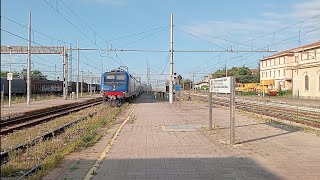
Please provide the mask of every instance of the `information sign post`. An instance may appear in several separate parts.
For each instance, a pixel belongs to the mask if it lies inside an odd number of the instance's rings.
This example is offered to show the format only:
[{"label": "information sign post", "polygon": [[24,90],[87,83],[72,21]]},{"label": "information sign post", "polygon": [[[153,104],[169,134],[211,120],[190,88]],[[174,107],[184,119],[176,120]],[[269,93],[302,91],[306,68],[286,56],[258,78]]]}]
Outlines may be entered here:
[{"label": "information sign post", "polygon": [[230,94],[230,144],[233,145],[235,144],[235,78],[232,76],[228,77],[218,78],[214,79],[210,79],[209,84],[209,98],[208,96],[209,104],[209,130],[212,130],[212,94],[213,92],[220,93],[226,93]]}]

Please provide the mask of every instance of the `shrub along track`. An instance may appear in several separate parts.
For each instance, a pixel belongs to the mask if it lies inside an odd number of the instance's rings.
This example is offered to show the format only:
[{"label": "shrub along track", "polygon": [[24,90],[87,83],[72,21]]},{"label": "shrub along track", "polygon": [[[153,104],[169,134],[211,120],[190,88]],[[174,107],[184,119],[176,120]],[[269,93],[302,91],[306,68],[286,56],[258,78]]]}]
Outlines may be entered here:
[{"label": "shrub along track", "polygon": [[[312,108],[307,108],[299,107],[291,105],[284,105],[273,103],[264,102],[260,102],[248,100],[236,99],[236,108],[239,109],[250,112],[267,116],[279,119],[293,122],[316,128],[320,128],[320,110]],[[213,97],[212,102],[217,105],[229,107],[229,100],[226,98],[221,98]],[[197,98],[202,101],[208,101],[207,95],[203,95],[191,94],[192,98]]]},{"label": "shrub along track", "polygon": [[[113,121],[117,115],[126,105],[122,107],[111,107],[104,105],[93,107],[73,114],[67,117],[61,117],[54,121],[47,122],[36,127],[32,127],[24,130],[9,134],[2,139],[7,144],[5,145],[6,151],[10,150],[9,146],[20,146],[19,142],[24,142],[26,138],[27,140],[33,146],[23,146],[27,149],[14,150],[9,152],[10,161],[2,165],[1,177],[16,177],[24,174],[26,175],[40,169],[44,171],[53,167],[67,154],[79,147],[87,146],[97,141],[102,136],[96,130],[100,127],[107,125],[111,126]],[[52,134],[48,136],[56,135],[52,139],[48,140],[42,136],[38,137],[39,134]],[[56,131],[61,127],[67,125],[68,128],[60,132]],[[95,116],[87,118],[85,116],[96,114]],[[22,133],[31,137],[21,137]],[[65,132],[57,136],[55,133]],[[11,143],[15,141],[15,145]],[[40,127],[44,126],[44,128]]]}]

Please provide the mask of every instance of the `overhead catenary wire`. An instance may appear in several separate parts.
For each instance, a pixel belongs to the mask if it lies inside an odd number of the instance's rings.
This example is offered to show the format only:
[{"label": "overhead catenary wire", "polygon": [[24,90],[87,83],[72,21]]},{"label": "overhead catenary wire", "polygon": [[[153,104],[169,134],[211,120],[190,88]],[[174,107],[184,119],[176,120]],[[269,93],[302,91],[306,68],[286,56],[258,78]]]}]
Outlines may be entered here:
[{"label": "overhead catenary wire", "polygon": [[128,43],[120,46],[114,49],[120,49],[121,48],[137,42],[146,38],[154,35],[164,30],[169,28],[170,27],[165,27],[151,34],[149,34],[145,36],[144,35],[141,39],[140,37],[139,39]]},{"label": "overhead catenary wire", "polygon": [[[255,52],[247,52],[249,53],[245,53],[239,56],[232,57],[227,60],[223,62],[218,62],[212,65],[205,68],[203,69],[207,69],[213,67],[211,66],[216,66],[216,65],[224,63],[232,60],[235,59],[242,57],[243,57],[242,59],[238,60],[238,62],[253,55],[254,55]],[[261,48],[256,49],[256,50],[261,49],[267,48],[268,47],[272,45],[276,45],[283,42],[289,40],[287,39],[291,39],[295,37],[297,37],[300,35],[295,35],[295,36],[287,38],[277,42],[275,42],[271,44],[269,44]],[[318,30],[320,30],[320,28],[315,28],[317,29],[313,29],[306,32],[302,33],[303,35],[306,34],[317,31]],[[301,36],[301,33],[300,34]]]},{"label": "overhead catenary wire", "polygon": [[[110,42],[119,40],[123,39],[128,38],[139,35],[150,32],[155,31],[166,27],[170,27],[168,26],[163,26],[149,30],[144,31],[137,33],[132,34],[123,36],[122,37],[114,38],[106,41]],[[93,45],[89,45],[87,46],[82,46],[85,47],[89,47]],[[105,42],[99,42],[101,43],[96,43],[98,44],[102,44]]]},{"label": "overhead catenary wire", "polygon": [[196,33],[202,35],[203,35],[217,39],[222,40],[228,42],[234,43],[235,44],[239,44],[244,46],[251,47],[251,46],[238,42],[230,40],[216,36],[213,36],[205,33],[199,32],[183,27],[177,26],[177,28],[181,30],[185,30]]},{"label": "overhead catenary wire", "polygon": [[[65,1],[59,0],[66,8],[67,6],[67,9],[71,11],[79,20],[83,23],[93,32],[94,32],[94,34],[98,35],[103,41],[109,44],[111,44],[106,40],[98,33],[89,26],[86,22],[82,20],[83,19],[79,17],[77,13],[75,13],[75,11],[70,8],[66,3],[63,2]],[[96,44],[96,43],[97,42],[93,43]]]},{"label": "overhead catenary wire", "polygon": [[[48,35],[34,29],[32,29],[30,30],[39,34],[54,40],[58,41],[71,45],[72,43],[67,41],[61,40],[52,36]],[[26,25],[24,25],[13,20],[2,15],[1,16],[1,17],[11,22],[27,29],[28,29],[28,26]]]},{"label": "overhead catenary wire", "polygon": [[[316,15],[311,17],[300,21],[296,23],[292,24],[288,26],[286,26],[280,29],[266,34],[250,39],[239,43],[240,42],[234,43],[236,44],[240,44],[244,45],[245,42],[249,42],[263,37],[274,34],[278,32],[280,32],[284,30],[297,25],[305,22],[315,18],[320,17],[320,14],[318,14]],[[199,34],[207,35],[208,36],[212,36],[204,33],[200,33],[199,31]],[[191,29],[190,31],[192,31]]]}]

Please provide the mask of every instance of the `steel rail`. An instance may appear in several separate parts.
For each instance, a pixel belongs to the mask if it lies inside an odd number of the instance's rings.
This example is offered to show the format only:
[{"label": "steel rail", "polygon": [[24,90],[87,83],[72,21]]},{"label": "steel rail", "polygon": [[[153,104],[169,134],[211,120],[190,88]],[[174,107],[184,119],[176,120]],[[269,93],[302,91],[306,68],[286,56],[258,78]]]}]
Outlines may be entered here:
[{"label": "steel rail", "polygon": [[[236,108],[239,109],[250,112],[267,116],[277,118],[283,120],[291,121],[297,123],[302,124],[313,127],[320,128],[320,114],[308,111],[306,111],[300,110],[300,111],[282,107],[275,107],[258,104],[252,103],[246,102],[248,103],[241,102],[237,101],[239,102],[236,102]],[[213,103],[221,106],[225,106],[228,107],[229,105],[229,101],[225,99],[217,98],[213,98]],[[205,96],[201,95],[192,95],[206,101],[207,99]]]},{"label": "steel rail", "polygon": [[99,98],[96,99],[87,101],[87,102],[78,103],[67,106],[60,106],[51,108],[46,111],[25,116],[14,117],[14,118],[1,121],[1,129],[0,134],[3,135],[14,132],[14,131],[39,124],[67,114],[81,110],[101,103],[102,100]]}]

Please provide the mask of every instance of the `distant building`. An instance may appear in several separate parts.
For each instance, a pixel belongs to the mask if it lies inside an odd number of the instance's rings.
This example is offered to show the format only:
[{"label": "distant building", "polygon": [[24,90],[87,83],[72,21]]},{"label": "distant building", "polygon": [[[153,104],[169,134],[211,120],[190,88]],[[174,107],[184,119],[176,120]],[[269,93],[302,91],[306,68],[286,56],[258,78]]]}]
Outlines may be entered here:
[{"label": "distant building", "polygon": [[199,89],[208,88],[209,86],[210,75],[207,75],[202,78],[204,79],[200,81],[195,83],[194,85],[195,89]]},{"label": "distant building", "polygon": [[256,69],[250,69],[251,74],[254,75],[258,75],[259,73],[260,72]]},{"label": "distant building", "polygon": [[197,82],[194,84],[195,88],[195,89],[199,89],[208,88],[209,87],[209,83],[205,81],[199,81],[201,82]]},{"label": "distant building", "polygon": [[271,81],[269,80],[274,81],[274,88],[280,90],[292,90],[294,97],[315,98],[320,98],[320,42],[310,44],[288,50],[263,58],[260,62],[260,83]]}]

